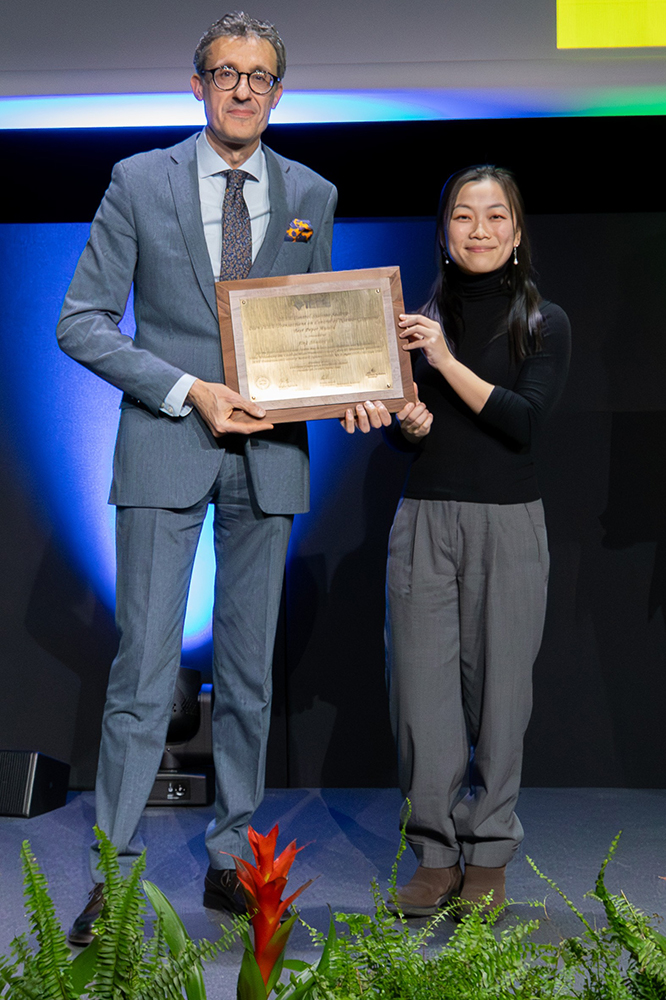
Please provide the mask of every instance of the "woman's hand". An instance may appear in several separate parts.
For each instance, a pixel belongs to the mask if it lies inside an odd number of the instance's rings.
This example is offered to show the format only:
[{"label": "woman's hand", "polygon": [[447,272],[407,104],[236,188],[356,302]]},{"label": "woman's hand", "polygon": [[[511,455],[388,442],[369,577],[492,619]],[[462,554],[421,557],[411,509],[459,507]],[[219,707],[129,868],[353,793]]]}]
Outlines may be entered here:
[{"label": "woman's hand", "polygon": [[433,415],[419,399],[416,383],[413,384],[416,397],[416,403],[408,402],[403,409],[396,414],[403,436],[410,442],[415,443],[429,433],[433,420]]},{"label": "woman's hand", "polygon": [[420,349],[431,366],[441,371],[453,358],[446,341],[440,324],[434,320],[419,314],[401,314],[399,324],[400,330],[399,337],[403,342],[403,349],[409,351]]},{"label": "woman's hand", "polygon": [[480,414],[495,386],[482,379],[455,358],[449,348],[439,323],[420,314],[401,314],[399,324],[400,329],[399,337],[403,342],[403,349],[408,351],[420,349],[430,365],[439,371],[459,397],[470,407],[475,414]]}]

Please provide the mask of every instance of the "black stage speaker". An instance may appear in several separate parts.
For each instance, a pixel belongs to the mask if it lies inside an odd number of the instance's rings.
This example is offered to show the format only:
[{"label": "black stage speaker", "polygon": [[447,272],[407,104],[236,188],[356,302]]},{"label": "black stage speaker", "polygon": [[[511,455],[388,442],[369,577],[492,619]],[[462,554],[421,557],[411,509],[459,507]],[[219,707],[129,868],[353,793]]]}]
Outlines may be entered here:
[{"label": "black stage speaker", "polygon": [[70,765],[40,753],[29,751],[0,750],[0,815],[30,818],[65,805],[68,788]]},{"label": "black stage speaker", "polygon": [[167,735],[167,743],[160,767],[147,806],[175,805],[194,806],[210,805],[214,798],[214,771],[212,755],[212,691],[210,685],[201,686],[201,673],[195,670],[181,667],[174,694],[173,714]]}]

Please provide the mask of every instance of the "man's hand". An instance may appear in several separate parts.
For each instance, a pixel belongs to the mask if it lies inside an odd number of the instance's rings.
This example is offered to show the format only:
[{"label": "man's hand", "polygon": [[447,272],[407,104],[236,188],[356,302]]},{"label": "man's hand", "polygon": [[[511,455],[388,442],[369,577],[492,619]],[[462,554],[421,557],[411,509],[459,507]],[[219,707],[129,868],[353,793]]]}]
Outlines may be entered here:
[{"label": "man's hand", "polygon": [[186,401],[195,406],[216,438],[229,433],[249,434],[260,431],[273,429],[273,424],[265,418],[265,410],[258,405],[245,399],[224,384],[207,382],[197,379],[189,391]]},{"label": "man's hand", "polygon": [[384,426],[389,427],[392,420],[391,415],[382,401],[375,402],[367,401],[357,404],[354,410],[348,409],[345,415],[340,421],[342,427],[347,433],[353,434],[357,428],[363,433],[368,433],[373,428],[378,429]]},{"label": "man's hand", "polygon": [[433,415],[419,399],[416,383],[414,383],[414,389],[416,396],[416,403],[408,402],[403,409],[396,414],[396,418],[400,424],[400,428],[403,435],[409,441],[416,442],[428,434],[432,425]]}]

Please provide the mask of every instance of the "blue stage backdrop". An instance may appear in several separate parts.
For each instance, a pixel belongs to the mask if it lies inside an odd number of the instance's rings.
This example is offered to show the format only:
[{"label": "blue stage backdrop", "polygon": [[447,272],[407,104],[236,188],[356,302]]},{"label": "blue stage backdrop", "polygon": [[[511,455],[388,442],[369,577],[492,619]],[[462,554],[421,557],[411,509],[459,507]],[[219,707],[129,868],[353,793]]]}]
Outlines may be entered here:
[{"label": "blue stage backdrop", "polygon": [[[68,551],[74,565],[108,607],[114,604],[114,578],[113,509],[107,505],[120,393],[59,352],[54,333],[61,302],[88,234],[89,224],[86,223],[0,225],[0,288],[3,332],[0,341],[0,362],[6,379],[1,404],[4,424],[25,468],[33,489],[47,510],[57,536]],[[336,222],[333,265],[336,270],[400,264],[407,306],[412,309],[426,297],[433,270],[434,248],[434,222],[430,219],[373,219]],[[212,522],[207,518],[194,569],[185,627],[185,650],[200,656],[209,640],[213,581]],[[335,420],[310,424],[314,507],[327,503],[349,445]],[[295,551],[308,530],[308,519],[298,518],[290,551]],[[124,333],[134,335],[131,297],[121,327]]]}]

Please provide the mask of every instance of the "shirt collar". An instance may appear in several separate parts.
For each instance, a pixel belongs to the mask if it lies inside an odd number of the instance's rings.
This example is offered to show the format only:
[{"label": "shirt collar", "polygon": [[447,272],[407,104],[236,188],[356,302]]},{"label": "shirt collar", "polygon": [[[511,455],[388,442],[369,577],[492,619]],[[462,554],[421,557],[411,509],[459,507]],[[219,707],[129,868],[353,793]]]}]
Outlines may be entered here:
[{"label": "shirt collar", "polygon": [[[200,179],[219,174],[223,171],[233,169],[226,162],[213,148],[208,140],[205,129],[198,135],[196,147],[198,175]],[[265,169],[265,155],[261,143],[253,154],[242,164],[242,169],[250,175],[250,180],[261,182],[263,178]]]}]

